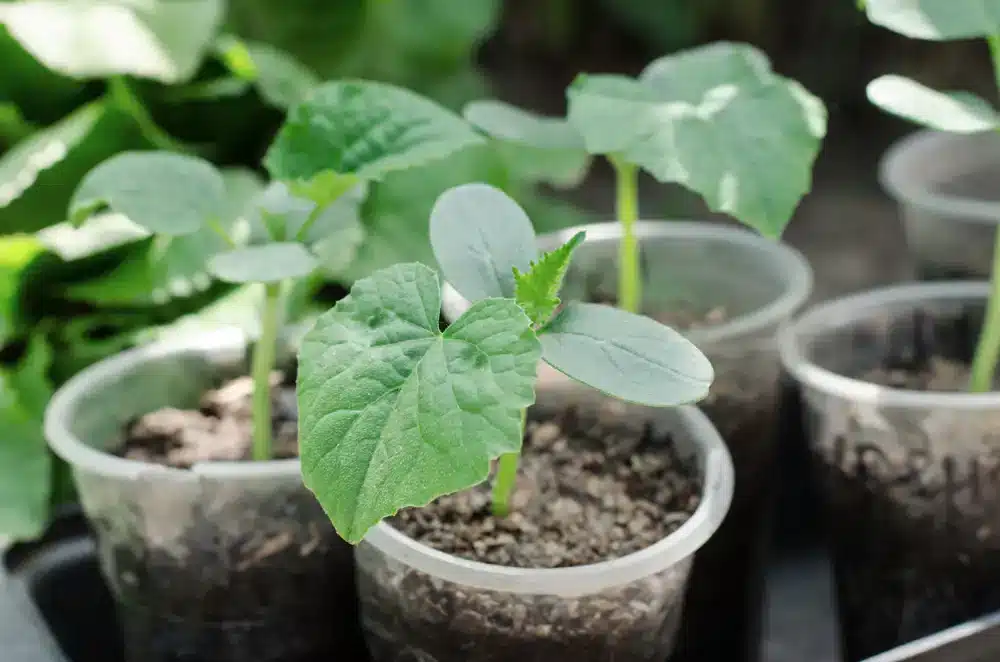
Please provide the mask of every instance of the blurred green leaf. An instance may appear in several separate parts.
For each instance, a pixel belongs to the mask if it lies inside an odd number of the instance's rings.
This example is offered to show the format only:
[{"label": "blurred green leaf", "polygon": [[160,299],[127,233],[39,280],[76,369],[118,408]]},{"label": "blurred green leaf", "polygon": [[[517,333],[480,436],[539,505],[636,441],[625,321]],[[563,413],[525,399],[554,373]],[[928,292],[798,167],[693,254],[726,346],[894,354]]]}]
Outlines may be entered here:
[{"label": "blurred green leaf", "polygon": [[912,80],[900,76],[888,75],[872,81],[867,87],[867,96],[871,102],[887,112],[935,130],[959,133],[976,133],[1000,128],[1000,114],[984,99],[968,92],[943,92],[932,89]]},{"label": "blurred green leaf", "polygon": [[37,238],[27,235],[14,235],[0,238],[0,348],[9,342],[15,334],[22,330],[21,295],[22,280],[26,267],[44,251],[44,247]]},{"label": "blurred green leaf", "polygon": [[994,36],[1000,31],[1000,0],[867,0],[864,8],[870,21],[908,37],[927,40],[942,41]]},{"label": "blurred green leaf", "polygon": [[224,282],[237,283],[275,283],[308,275],[318,266],[317,260],[303,245],[293,242],[277,242],[262,245],[241,247],[216,254],[209,260],[208,267],[211,273]]}]

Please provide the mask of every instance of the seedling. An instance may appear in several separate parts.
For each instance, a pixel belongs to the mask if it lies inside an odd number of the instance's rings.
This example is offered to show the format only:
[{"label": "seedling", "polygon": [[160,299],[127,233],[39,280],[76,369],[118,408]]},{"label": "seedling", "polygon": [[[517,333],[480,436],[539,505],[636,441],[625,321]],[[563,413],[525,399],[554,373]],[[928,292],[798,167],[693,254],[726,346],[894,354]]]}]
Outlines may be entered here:
[{"label": "seedling", "polygon": [[564,120],[537,117],[499,104],[467,108],[466,117],[494,138],[559,151],[576,149],[592,155],[605,155],[616,171],[616,211],[622,227],[619,260],[618,304],[630,312],[639,312],[642,298],[639,253],[634,227],[639,217],[638,174],[642,169],[661,182],[676,182],[702,196],[712,210],[723,212],[769,236],[778,237],[811,183],[811,168],[827,126],[824,104],[800,85],[773,72],[765,55],[748,45],[719,43],[656,59],[636,78],[619,75],[580,75],[568,89],[568,117]]},{"label": "seedling", "polygon": [[430,218],[431,242],[443,276],[473,305],[444,331],[440,331],[441,283],[433,269],[417,263],[398,264],[356,282],[348,295],[322,316],[306,335],[299,353],[298,383],[299,429],[303,476],[343,538],[356,544],[372,526],[404,507],[425,505],[439,496],[468,488],[489,478],[491,461],[498,459],[493,495],[495,515],[505,515],[515,480],[527,409],[533,402],[538,358],[570,377],[623,400],[654,406],[671,406],[695,401],[707,394],[713,375],[709,361],[683,336],[649,318],[597,304],[560,302],[559,289],[575,249],[585,237],[581,232],[560,248],[539,256],[531,222],[521,208],[505,194],[485,184],[469,184],[448,190],[438,199]]},{"label": "seedling", "polygon": [[[867,0],[863,8],[871,22],[911,38],[933,41],[945,41],[983,38],[988,44],[997,86],[1000,92],[1000,0]],[[962,91],[938,91],[899,75],[885,75],[871,82],[867,87],[868,100],[885,111],[929,128],[952,133],[969,134],[1000,130],[1000,113],[989,102],[974,94]],[[1000,357],[1000,231],[994,249],[992,290],[988,301],[985,319],[973,360],[969,388],[973,392],[986,392],[992,388],[997,362]]]},{"label": "seedling", "polygon": [[211,164],[197,157],[165,152],[128,152],[103,162],[86,176],[72,198],[70,216],[77,224],[97,212],[110,208],[152,235],[163,251],[174,242],[182,242],[186,250],[208,252],[208,270],[218,279],[232,283],[262,283],[264,298],[259,337],[252,356],[253,398],[253,459],[271,459],[271,412],[269,378],[274,366],[281,323],[282,284],[308,276],[320,267],[337,268],[330,262],[343,258],[344,228],[352,221],[359,201],[354,191],[389,172],[418,166],[481,140],[460,117],[407,90],[379,83],[348,81],[323,84],[307,100],[294,107],[266,157],[266,165],[275,181],[260,195],[249,214],[235,219],[227,214],[226,186],[221,173]]}]

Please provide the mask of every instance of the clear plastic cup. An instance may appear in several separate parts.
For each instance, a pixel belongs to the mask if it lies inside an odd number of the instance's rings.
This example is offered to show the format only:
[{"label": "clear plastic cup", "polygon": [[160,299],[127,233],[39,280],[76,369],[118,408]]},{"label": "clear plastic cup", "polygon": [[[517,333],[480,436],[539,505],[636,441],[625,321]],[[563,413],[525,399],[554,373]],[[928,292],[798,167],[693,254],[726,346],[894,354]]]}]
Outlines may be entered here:
[{"label": "clear plastic cup", "polygon": [[129,350],[83,371],[57,392],[46,411],[45,430],[52,449],[70,464],[84,510],[96,533],[101,568],[116,600],[129,662],[191,660],[221,662],[293,662],[335,657],[356,609],[350,548],[337,537],[325,514],[302,484],[298,461],[206,463],[185,471],[122,458],[109,453],[120,443],[124,426],[139,415],[165,407],[196,407],[202,393],[227,378],[246,373],[247,339],[237,331],[219,331]]},{"label": "clear plastic cup", "polygon": [[880,167],[880,179],[884,188],[898,203],[908,242],[918,276],[925,280],[990,278],[995,240],[995,231],[1000,219],[1000,136],[994,132],[966,135],[928,131],[924,130],[911,135],[897,143],[885,154]]},{"label": "clear plastic cup", "polygon": [[[715,532],[729,508],[733,489],[732,462],[720,437],[706,417],[695,408],[659,409],[630,406],[621,415],[649,420],[655,433],[670,433],[681,454],[696,457],[703,481],[701,500],[697,510],[679,529],[653,546],[622,558],[585,566],[553,569],[522,569],[479,563],[452,556],[417,543],[384,522],[372,529],[355,551],[364,634],[376,662],[546,662],[563,659],[585,662],[624,659],[637,662],[661,662],[673,651],[692,559]],[[609,399],[579,384],[564,382],[540,390],[534,412],[560,411],[571,405],[582,408],[609,406]]]},{"label": "clear plastic cup", "polygon": [[863,659],[1000,608],[1000,393],[911,390],[885,387],[863,378],[874,370],[931,370],[939,378],[961,383],[962,371],[947,373],[970,360],[978,336],[989,287],[985,282],[955,282],[904,285],[876,290],[813,307],[781,332],[781,360],[800,385],[803,417],[821,493],[827,505],[845,642],[849,659]]},{"label": "clear plastic cup", "polygon": [[[776,336],[778,328],[804,304],[812,292],[812,272],[805,258],[795,249],[742,228],[705,222],[647,221],[636,223],[643,275],[643,311],[674,326],[679,320],[667,313],[717,311],[711,325],[686,329],[686,335],[711,359],[716,375],[709,397],[698,403],[721,433],[734,460],[737,488],[731,509],[720,530],[699,554],[692,578],[681,645],[686,655],[695,659],[719,657],[724,641],[713,634],[720,618],[737,624],[728,635],[733,639],[751,638],[753,613],[757,608],[758,577],[763,571],[764,525],[774,484],[780,373]],[[583,229],[587,239],[576,251],[564,285],[564,299],[616,301],[620,223],[612,222],[575,227],[539,238],[541,250],[552,250]],[[443,306],[446,318],[455,319],[469,304],[452,288],[446,285]],[[561,374],[543,364],[541,371],[545,381],[566,380]]]}]

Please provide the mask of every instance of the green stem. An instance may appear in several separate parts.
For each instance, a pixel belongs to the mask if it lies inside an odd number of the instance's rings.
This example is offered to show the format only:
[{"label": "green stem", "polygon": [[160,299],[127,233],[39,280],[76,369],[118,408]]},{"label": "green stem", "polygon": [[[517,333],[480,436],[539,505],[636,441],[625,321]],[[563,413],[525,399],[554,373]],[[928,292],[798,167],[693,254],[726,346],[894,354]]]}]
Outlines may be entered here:
[{"label": "green stem", "polygon": [[[307,239],[308,234],[312,227],[318,220],[321,217],[327,206],[321,206],[317,204],[297,232],[295,236],[296,241],[305,242]],[[331,201],[330,204],[335,201]]]},{"label": "green stem", "polygon": [[207,226],[226,243],[229,248],[236,248],[236,243],[217,219],[209,219],[207,222]]},{"label": "green stem", "polygon": [[115,76],[109,79],[109,90],[112,100],[118,105],[120,109],[131,117],[138,127],[143,136],[157,149],[184,153],[192,152],[187,146],[176,140],[160,127],[156,123],[141,100],[131,88],[123,76]]},{"label": "green stem", "polygon": [[255,461],[264,461],[272,459],[272,424],[270,376],[275,364],[277,340],[280,324],[281,284],[273,283],[265,285],[265,297],[260,336],[253,352],[252,369],[253,388],[252,411],[253,439],[252,456]]},{"label": "green stem", "polygon": [[[516,483],[517,472],[520,453],[510,453],[499,456],[498,465],[492,495],[492,512],[495,517],[505,517],[509,514],[510,506],[510,497]],[[526,410],[521,410],[521,433],[523,438],[526,422]]]},{"label": "green stem", "polygon": [[618,303],[619,307],[629,312],[638,313],[641,307],[642,291],[638,244],[634,226],[638,218],[638,168],[633,164],[613,159],[611,160],[616,172],[616,211],[618,220],[622,227],[622,236],[619,246],[619,264]]},{"label": "green stem", "polygon": [[1000,357],[1000,232],[996,232],[993,258],[991,288],[986,310],[984,322],[972,364],[970,380],[970,392],[988,392],[992,387],[997,362]]},{"label": "green stem", "polygon": [[1000,91],[1000,35],[992,35],[987,37],[993,68],[994,78],[997,85],[998,91]]}]

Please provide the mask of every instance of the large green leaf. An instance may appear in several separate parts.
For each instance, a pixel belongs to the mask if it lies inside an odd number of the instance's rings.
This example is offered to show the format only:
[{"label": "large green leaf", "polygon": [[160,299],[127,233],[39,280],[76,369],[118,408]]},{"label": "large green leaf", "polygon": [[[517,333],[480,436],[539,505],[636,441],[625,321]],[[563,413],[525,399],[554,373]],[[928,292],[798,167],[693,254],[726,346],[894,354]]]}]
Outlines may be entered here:
[{"label": "large green leaf", "polygon": [[37,238],[26,235],[13,235],[0,238],[0,347],[4,346],[23,326],[21,318],[21,286],[25,268],[44,251],[44,246]]},{"label": "large green leaf", "polygon": [[361,81],[338,81],[324,84],[314,90],[308,100],[294,107],[266,156],[265,165],[274,179],[286,181],[307,181],[325,173],[351,174],[363,179],[379,179],[391,172],[416,167],[442,158],[482,140],[464,120],[441,106],[408,90],[387,84]]},{"label": "large green leaf", "polygon": [[581,76],[569,90],[569,120],[583,135],[589,152],[609,155],[638,165],[662,182],[677,182],[701,195],[713,210],[724,212],[770,236],[778,236],[811,184],[811,168],[826,128],[826,112],[821,102],[796,83],[773,73],[764,54],[749,46],[721,43],[658,59],[649,65],[637,80],[621,76]]},{"label": "large green leaf", "polygon": [[649,318],[608,306],[570,302],[556,316],[540,335],[544,360],[563,373],[610,395],[632,402],[653,406],[673,406],[699,400],[707,394],[713,378],[713,369],[707,358],[689,341],[677,332]]},{"label": "large green leaf", "polygon": [[868,99],[877,106],[888,112],[932,129],[958,133],[976,133],[1000,128],[1000,114],[985,100],[968,92],[942,92],[934,90],[912,80],[898,76],[888,75],[872,81],[867,88]]},{"label": "large green leaf", "polygon": [[165,83],[181,82],[193,76],[216,32],[224,14],[224,0],[15,0],[0,4],[0,20],[27,51],[52,70],[72,78],[85,79],[127,75],[156,79]]},{"label": "large green leaf", "polygon": [[0,370],[0,427],[4,431],[0,440],[0,535],[20,539],[31,539],[41,534],[48,522],[51,490],[51,459],[42,430],[42,418],[51,390],[47,374],[52,358],[51,350],[40,336],[35,336],[30,342],[24,355],[17,364]]},{"label": "large green leaf", "polygon": [[440,283],[431,268],[418,264],[401,264],[356,282],[350,294],[318,320],[301,345],[298,375],[299,424],[303,477],[343,538],[357,543],[374,524],[404,507],[425,505],[434,498],[472,486],[488,478],[491,459],[521,448],[521,411],[534,401],[534,379],[540,348],[527,317],[511,299],[488,299],[475,304],[442,334],[438,329],[441,302]]},{"label": "large green leaf", "polygon": [[474,183],[452,188],[442,194],[435,204],[430,215],[430,238],[436,260],[445,278],[458,292],[471,301],[492,297],[513,298],[515,293],[514,268],[527,272],[538,253],[531,221],[517,203],[501,191],[486,184]]},{"label": "large green leaf", "polygon": [[213,165],[197,157],[165,152],[126,152],[104,162],[90,172],[80,184],[70,203],[70,222],[79,223],[104,208],[121,213],[140,226],[152,232],[165,235],[185,235],[201,229],[210,221],[219,223],[226,211],[227,204],[225,181]]},{"label": "large green leaf", "polygon": [[993,36],[1000,31],[1000,0],[867,0],[865,10],[871,22],[912,38],[939,41]]}]

